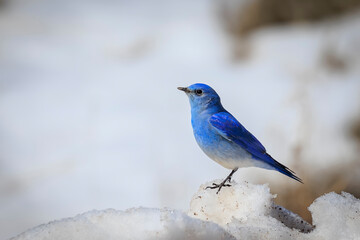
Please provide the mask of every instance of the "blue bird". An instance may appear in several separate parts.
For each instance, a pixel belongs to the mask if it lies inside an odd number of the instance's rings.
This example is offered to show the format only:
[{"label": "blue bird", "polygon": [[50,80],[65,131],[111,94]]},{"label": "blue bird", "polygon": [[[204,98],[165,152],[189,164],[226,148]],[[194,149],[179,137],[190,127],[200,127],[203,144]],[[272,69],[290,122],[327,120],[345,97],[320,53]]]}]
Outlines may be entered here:
[{"label": "blue bird", "polygon": [[222,106],[219,95],[209,85],[199,83],[186,87],[178,87],[178,89],[185,92],[189,99],[191,107],[191,121],[195,138],[200,147],[207,156],[224,167],[233,171],[219,184],[214,184],[206,188],[218,189],[217,193],[224,187],[228,187],[232,185],[226,183],[227,181],[230,183],[232,175],[241,167],[258,167],[277,171],[302,183],[302,180],[291,170],[271,157],[266,151],[265,147]]}]

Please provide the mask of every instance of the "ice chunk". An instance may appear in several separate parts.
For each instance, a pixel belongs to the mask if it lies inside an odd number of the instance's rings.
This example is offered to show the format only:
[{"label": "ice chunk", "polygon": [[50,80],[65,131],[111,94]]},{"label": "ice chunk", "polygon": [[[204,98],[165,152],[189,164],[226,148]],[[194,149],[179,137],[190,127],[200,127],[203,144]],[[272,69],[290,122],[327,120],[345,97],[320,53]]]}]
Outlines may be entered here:
[{"label": "ice chunk", "polygon": [[272,210],[270,213],[270,216],[280,221],[285,225],[290,228],[294,228],[298,229],[302,232],[307,233],[313,230],[314,228],[312,225],[305,221],[298,215],[281,206],[274,204],[273,203]]}]

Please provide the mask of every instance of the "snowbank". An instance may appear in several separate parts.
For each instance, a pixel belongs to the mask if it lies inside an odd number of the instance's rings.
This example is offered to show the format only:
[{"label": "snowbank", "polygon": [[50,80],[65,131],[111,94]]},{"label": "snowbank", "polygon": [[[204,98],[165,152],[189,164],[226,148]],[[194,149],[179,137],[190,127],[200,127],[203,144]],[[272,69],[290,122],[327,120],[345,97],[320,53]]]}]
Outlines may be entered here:
[{"label": "snowbank", "polygon": [[198,191],[193,197],[188,214],[177,210],[165,209],[135,208],[124,211],[119,211],[111,209],[100,211],[95,210],[74,217],[48,223],[29,230],[12,239],[15,240],[34,239],[52,239],[56,240],[67,239],[189,239],[331,239],[355,239],[360,237],[360,200],[347,193],[338,194],[330,193],[320,197],[309,207],[315,224],[316,228],[306,222],[297,215],[279,206],[275,205],[273,201],[276,196],[271,194],[267,185],[255,185],[247,183],[235,183],[229,188],[223,188],[219,194],[210,189],[203,190],[210,182],[201,186]]},{"label": "snowbank", "polygon": [[179,211],[166,209],[135,208],[124,211],[119,211],[111,209],[100,211],[95,210],[79,215],[75,217],[52,222],[35,228],[24,233],[13,239],[59,239],[78,239],[76,240],[84,239],[88,240],[99,239],[190,239],[195,236],[198,239],[236,239],[215,223],[207,222],[187,216],[186,214]]}]

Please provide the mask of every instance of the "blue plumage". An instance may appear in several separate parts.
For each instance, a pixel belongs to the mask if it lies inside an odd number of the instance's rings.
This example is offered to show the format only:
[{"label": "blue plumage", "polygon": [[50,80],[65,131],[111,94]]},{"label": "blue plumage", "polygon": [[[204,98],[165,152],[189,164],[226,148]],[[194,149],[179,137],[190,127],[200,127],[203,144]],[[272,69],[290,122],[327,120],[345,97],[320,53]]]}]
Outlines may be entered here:
[{"label": "blue plumage", "polygon": [[231,176],[235,173],[238,168],[254,166],[269,169],[276,170],[302,183],[301,179],[294,175],[294,172],[271,157],[266,151],[265,147],[244,127],[228,112],[223,108],[218,95],[212,88],[204,84],[195,84],[185,88],[178,88],[186,93],[189,98],[191,107],[192,123],[195,138],[200,147],[209,157],[223,166],[232,170],[229,176],[220,184],[214,184],[210,188],[219,188],[218,193],[223,186],[231,186],[225,183],[231,180]]}]

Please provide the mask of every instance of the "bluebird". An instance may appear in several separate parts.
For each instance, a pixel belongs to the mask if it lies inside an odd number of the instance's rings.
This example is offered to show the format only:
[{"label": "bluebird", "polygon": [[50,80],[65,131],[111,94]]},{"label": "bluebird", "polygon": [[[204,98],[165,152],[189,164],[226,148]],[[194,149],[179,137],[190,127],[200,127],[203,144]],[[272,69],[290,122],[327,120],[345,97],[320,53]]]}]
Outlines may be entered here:
[{"label": "bluebird", "polygon": [[271,157],[266,151],[265,147],[243,126],[222,106],[219,95],[209,86],[205,84],[197,83],[187,87],[178,87],[178,89],[185,92],[189,99],[191,107],[191,122],[195,138],[202,151],[210,158],[224,167],[233,171],[219,184],[214,183],[206,188],[217,189],[217,194],[224,187],[230,187],[230,182],[233,175],[239,168],[246,167],[258,167],[266,169],[275,170],[285,175],[302,183],[302,180],[291,170]]}]

